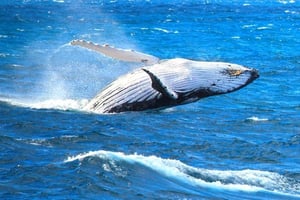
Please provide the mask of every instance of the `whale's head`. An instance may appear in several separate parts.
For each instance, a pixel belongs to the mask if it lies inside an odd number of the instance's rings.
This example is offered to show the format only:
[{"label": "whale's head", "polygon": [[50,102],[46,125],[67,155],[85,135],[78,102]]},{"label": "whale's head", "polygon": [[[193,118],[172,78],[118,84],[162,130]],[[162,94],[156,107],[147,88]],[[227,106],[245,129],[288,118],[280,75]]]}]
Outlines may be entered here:
[{"label": "whale's head", "polygon": [[203,69],[201,76],[199,73],[200,79],[204,78],[206,83],[205,85],[202,80],[198,80],[206,86],[208,90],[216,94],[222,94],[232,92],[237,90],[249,84],[259,77],[258,71],[254,69],[248,68],[237,64],[218,62],[213,62],[211,63],[205,63],[203,67],[199,67]]},{"label": "whale's head", "polygon": [[172,59],[160,64],[160,66],[153,67],[152,72],[166,85],[176,93],[183,98],[181,103],[188,103],[205,97],[233,92],[242,88],[249,84],[259,77],[258,70],[253,69],[236,64],[221,62],[208,62],[194,61],[183,59]]}]

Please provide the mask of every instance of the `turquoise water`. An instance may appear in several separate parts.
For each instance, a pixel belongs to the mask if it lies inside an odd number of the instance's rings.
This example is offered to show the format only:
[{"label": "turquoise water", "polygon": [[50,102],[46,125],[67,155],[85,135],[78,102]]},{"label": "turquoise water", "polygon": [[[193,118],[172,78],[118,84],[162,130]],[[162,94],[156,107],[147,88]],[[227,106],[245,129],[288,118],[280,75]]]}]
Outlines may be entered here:
[{"label": "turquoise water", "polygon": [[[296,1],[197,1],[101,1],[48,1],[1,1],[0,6],[0,199],[7,199],[292,199],[300,199],[300,89],[300,4]],[[102,44],[107,43],[122,48],[129,48],[157,56],[163,59],[181,57],[198,60],[231,62],[258,69],[261,77],[246,87],[233,93],[203,99],[195,103],[163,110],[104,115],[85,112],[82,108],[99,90],[117,77],[140,65],[114,60],[84,49],[68,45],[72,39],[84,39]]]}]

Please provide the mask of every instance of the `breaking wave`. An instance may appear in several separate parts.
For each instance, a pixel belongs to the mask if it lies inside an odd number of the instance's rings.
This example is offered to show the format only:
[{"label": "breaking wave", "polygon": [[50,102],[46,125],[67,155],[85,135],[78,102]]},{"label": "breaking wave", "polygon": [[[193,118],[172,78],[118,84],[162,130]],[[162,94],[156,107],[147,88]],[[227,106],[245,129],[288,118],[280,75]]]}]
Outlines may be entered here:
[{"label": "breaking wave", "polygon": [[[193,186],[212,188],[225,190],[249,192],[267,192],[297,197],[300,197],[300,183],[294,181],[289,178],[274,172],[247,169],[234,171],[235,170],[213,170],[193,167],[185,164],[180,161],[171,159],[165,159],[155,156],[146,156],[135,154],[127,155],[121,152],[115,152],[99,150],[68,157],[64,162],[67,163],[76,161],[83,162],[86,158],[95,157],[99,158],[110,165],[115,165],[119,162],[125,162],[129,164],[138,164],[155,171],[156,172],[161,175]],[[113,168],[109,168],[102,164],[103,170],[114,173]],[[115,168],[116,171],[120,172],[120,168]]]}]

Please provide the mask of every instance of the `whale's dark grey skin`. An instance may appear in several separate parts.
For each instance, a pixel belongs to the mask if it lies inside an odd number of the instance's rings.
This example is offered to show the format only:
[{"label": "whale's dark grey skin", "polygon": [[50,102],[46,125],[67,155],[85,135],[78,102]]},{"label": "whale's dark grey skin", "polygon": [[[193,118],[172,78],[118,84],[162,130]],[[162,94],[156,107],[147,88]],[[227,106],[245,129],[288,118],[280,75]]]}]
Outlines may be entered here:
[{"label": "whale's dark grey skin", "polygon": [[[206,62],[196,61],[180,58],[159,61],[156,57],[134,51],[122,50],[109,47],[108,51],[111,57],[124,60],[145,63],[149,64],[149,66],[142,67],[118,78],[101,91],[85,107],[85,109],[91,111],[99,113],[116,113],[130,111],[141,111],[145,110],[170,107],[194,102],[202,98],[217,95],[223,94],[235,91],[249,84],[259,77],[258,72],[254,69],[250,69],[236,64],[220,62]],[[80,46],[97,51],[107,56],[107,52],[103,52],[103,48],[107,51],[106,46],[101,46],[88,42],[75,40],[71,44]]]}]

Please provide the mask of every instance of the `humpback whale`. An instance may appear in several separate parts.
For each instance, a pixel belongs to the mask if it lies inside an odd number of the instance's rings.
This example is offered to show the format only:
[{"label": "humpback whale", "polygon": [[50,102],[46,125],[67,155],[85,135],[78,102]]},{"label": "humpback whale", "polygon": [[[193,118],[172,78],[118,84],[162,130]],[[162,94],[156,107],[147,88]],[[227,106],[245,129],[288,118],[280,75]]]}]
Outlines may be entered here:
[{"label": "humpback whale", "polygon": [[259,77],[257,70],[245,67],[237,64],[222,62],[209,62],[178,58],[162,60],[154,56],[132,50],[120,49],[112,47],[108,45],[101,45],[81,40],[72,40],[70,45],[75,45],[89,49],[110,57],[124,61],[141,63],[141,67],[121,76],[107,86],[102,90],[92,99],[88,103],[84,109],[98,113],[116,113],[130,111],[141,111],[151,109],[165,108],[194,102],[202,98],[217,95],[224,94],[238,90],[249,84]]}]

